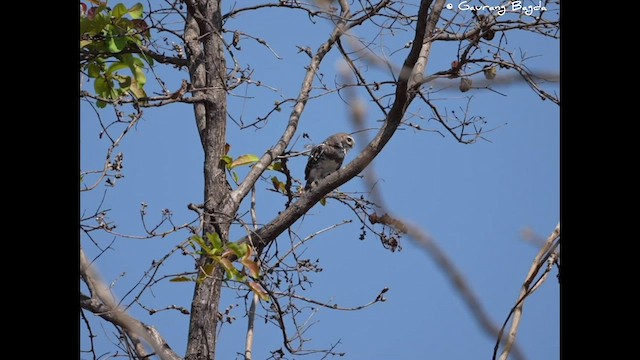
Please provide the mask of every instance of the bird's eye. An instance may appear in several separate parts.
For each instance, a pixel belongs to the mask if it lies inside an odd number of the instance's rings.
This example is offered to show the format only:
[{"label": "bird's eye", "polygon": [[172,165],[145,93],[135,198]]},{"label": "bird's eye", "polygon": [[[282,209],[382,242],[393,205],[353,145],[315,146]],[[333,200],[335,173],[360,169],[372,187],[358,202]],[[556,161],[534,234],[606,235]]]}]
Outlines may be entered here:
[{"label": "bird's eye", "polygon": [[347,140],[348,145],[349,144],[353,143],[353,139],[351,137],[347,137],[346,142]]}]

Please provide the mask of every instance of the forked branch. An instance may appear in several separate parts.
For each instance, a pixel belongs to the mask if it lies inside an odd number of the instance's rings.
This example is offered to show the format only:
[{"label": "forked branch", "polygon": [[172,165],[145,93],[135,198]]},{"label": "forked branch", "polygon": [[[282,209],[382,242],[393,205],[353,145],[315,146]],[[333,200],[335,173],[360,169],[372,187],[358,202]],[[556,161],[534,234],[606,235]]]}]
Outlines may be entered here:
[{"label": "forked branch", "polygon": [[117,303],[106,284],[101,279],[87,258],[83,250],[84,249],[80,249],[80,273],[83,280],[89,289],[92,296],[80,294],[80,304],[82,308],[95,314],[112,323],[116,326],[123,329],[127,336],[132,342],[139,358],[146,358],[152,355],[147,352],[143,345],[142,339],[153,349],[155,354],[162,360],[181,360],[182,358],[175,353],[155,329],[134,318],[118,307]]}]

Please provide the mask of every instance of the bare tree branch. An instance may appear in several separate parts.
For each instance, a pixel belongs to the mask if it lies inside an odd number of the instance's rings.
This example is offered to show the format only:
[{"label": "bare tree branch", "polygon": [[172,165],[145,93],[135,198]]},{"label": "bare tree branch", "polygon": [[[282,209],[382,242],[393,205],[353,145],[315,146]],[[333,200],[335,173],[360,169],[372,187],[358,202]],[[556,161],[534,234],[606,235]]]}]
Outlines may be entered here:
[{"label": "bare tree branch", "polygon": [[[379,222],[391,226],[400,230],[410,236],[417,244],[421,246],[440,268],[460,295],[476,320],[484,331],[493,338],[499,337],[501,333],[497,325],[494,324],[489,315],[482,305],[478,297],[467,283],[463,274],[449,257],[431,237],[425,233],[422,229],[407,222],[393,217],[387,214],[371,219],[372,223]],[[513,350],[514,356],[518,359],[525,359],[524,355],[519,348],[513,346]]]},{"label": "bare tree branch", "polygon": [[109,99],[94,95],[84,91],[80,92],[80,97],[86,97],[92,99],[101,101],[108,104],[118,105],[121,104],[135,104],[142,108],[159,107],[173,103],[185,103],[192,104],[203,103],[208,99],[203,96],[197,95],[190,97],[183,97],[184,93],[181,93],[179,89],[177,92],[167,95],[143,98],[137,98],[133,97],[127,98]]},{"label": "bare tree branch", "polygon": [[[237,189],[232,192],[230,198],[232,208],[237,209],[240,203],[248,193],[260,176],[275,159],[282,154],[290,142],[297,130],[299,121],[313,86],[313,82],[321,62],[337,40],[343,34],[346,20],[340,20],[336,25],[329,38],[325,43],[321,45],[314,57],[311,60],[306,73],[299,96],[290,115],[288,124],[283,134],[274,147],[266,152],[261,158],[259,162],[256,163]],[[342,8],[342,17],[348,20],[349,14],[349,8]]]},{"label": "bare tree branch", "polygon": [[[434,240],[418,227],[393,217],[387,213],[381,216],[375,214],[369,215],[369,220],[372,224],[381,223],[408,235],[427,251],[451,282],[469,308],[483,330],[494,339],[501,332],[491,319],[478,298],[467,283],[464,276]],[[382,195],[376,186],[374,179],[378,179],[373,172],[373,167],[369,166],[364,178],[367,183],[367,187],[371,189],[373,201],[384,209],[386,208]],[[423,62],[415,70],[412,77],[414,90],[420,87],[425,81],[422,76],[422,72],[426,66],[429,54],[430,47],[426,46],[422,49],[420,58]],[[352,119],[355,125],[360,127],[362,114],[354,110],[352,114]],[[514,355],[519,359],[524,359],[524,355],[518,348],[513,347]],[[434,7],[435,11],[441,10],[444,5],[444,1],[437,1]],[[355,103],[357,99],[351,97],[349,103]],[[367,136],[363,134],[359,137],[365,140]],[[437,20],[439,16],[434,14],[434,18],[428,18]],[[414,39],[413,45],[417,44]],[[407,69],[406,65],[403,70]],[[435,107],[431,108],[436,111]]]},{"label": "bare tree branch", "polygon": [[[100,175],[96,181],[91,185],[86,185],[79,190],[82,192],[91,190],[97,187],[102,181],[108,175],[109,171],[116,170],[122,166],[121,161],[117,159],[112,162],[112,156],[114,151],[120,144],[129,131],[134,127],[143,115],[142,111],[138,111],[128,123],[126,128],[122,132],[118,138],[114,140],[110,138],[112,142],[107,151],[105,162],[103,169],[97,171]],[[81,172],[81,178],[92,172]],[[116,158],[123,157],[120,153]],[[116,112],[117,116],[120,116],[117,110]]]},{"label": "bare tree branch", "polygon": [[81,308],[80,314],[89,334],[88,336],[90,343],[90,349],[88,350],[82,350],[81,348],[80,352],[87,352],[91,353],[94,360],[97,360],[96,351],[95,353],[94,338],[96,337],[93,333],[91,326],[88,319],[87,318],[84,311],[83,312]]},{"label": "bare tree branch", "polygon": [[[513,349],[518,331],[522,318],[522,311],[525,299],[533,293],[545,281],[553,266],[559,260],[555,249],[559,246],[560,234],[560,225],[559,222],[536,256],[523,284],[519,297],[506,319],[501,329],[495,345],[492,359],[495,360],[500,342],[502,338],[502,334],[511,316],[513,315],[513,319],[503,351],[500,356],[500,360],[507,360],[510,353]],[[534,283],[535,278],[543,267],[547,263],[545,270],[538,280]]]},{"label": "bare tree branch", "polygon": [[350,311],[360,310],[370,306],[376,303],[386,301],[383,295],[385,293],[390,289],[384,287],[380,292],[375,299],[367,303],[361,305],[350,307],[343,307],[336,304],[330,304],[309,298],[292,293],[275,292],[272,294],[290,297],[333,310]]},{"label": "bare tree branch", "polygon": [[[132,47],[132,46],[122,49],[121,54],[140,54],[149,57],[158,62],[164,64],[169,64],[174,65],[180,67],[187,65],[187,60],[177,57],[173,57],[158,53],[150,49],[143,45],[137,45],[136,47]],[[113,54],[109,53],[101,53],[95,52],[81,51],[80,56],[81,60],[87,60],[91,58],[103,56],[109,56]]]},{"label": "bare tree branch", "polygon": [[[256,313],[256,305],[259,301],[258,294],[254,292],[252,298],[250,308],[248,314],[247,328],[247,332],[245,346],[245,360],[252,360],[253,356],[253,345],[255,333],[255,324],[254,324]],[[250,210],[253,229],[255,230],[257,227],[256,196],[255,186],[253,186],[251,194],[251,206]]]},{"label": "bare tree branch", "polygon": [[288,2],[285,0],[274,3],[268,3],[249,6],[242,8],[235,9],[223,15],[223,20],[228,20],[226,19],[232,18],[243,12],[256,10],[260,9],[276,7],[281,8],[288,8],[296,10],[300,10],[304,11],[308,13],[309,17],[315,16],[324,12],[320,10],[318,11],[313,11],[304,7],[299,5],[296,1],[292,1]]},{"label": "bare tree branch", "polygon": [[187,60],[183,58],[177,57],[168,56],[156,52],[143,45],[136,45],[136,47],[128,47],[123,49],[122,53],[135,53],[143,55],[151,58],[157,62],[164,64],[168,64],[173,65],[180,67],[187,66]]},{"label": "bare tree branch", "polygon": [[101,279],[87,258],[82,247],[80,250],[80,274],[90,290],[91,296],[80,294],[80,304],[83,309],[88,310],[119,327],[123,328],[127,335],[134,344],[138,357],[145,358],[149,355],[142,345],[142,340],[152,347],[156,355],[163,360],[181,360],[182,358],[177,355],[155,329],[135,319],[119,308],[115,299],[107,286]]},{"label": "bare tree branch", "polygon": [[[410,102],[415,95],[409,95],[409,82],[415,66],[416,72],[422,70],[426,66],[427,58],[421,57],[429,51],[423,49],[423,38],[435,28],[436,20],[431,20],[427,25],[427,19],[431,0],[422,0],[419,8],[417,26],[412,48],[403,65],[399,78],[395,94],[395,100],[382,127],[376,136],[356,158],[343,169],[336,171],[319,182],[318,186],[303,195],[299,200],[284,211],[276,218],[252,234],[237,241],[241,243],[248,242],[255,244],[259,249],[264,247],[289,227],[303,215],[325,195],[357,175],[380,153],[397,129]],[[263,166],[262,170],[253,169],[244,181],[249,180],[252,173],[256,170],[256,178],[273,159],[271,153],[267,152],[256,166]],[[294,109],[289,126],[291,133],[287,141],[280,140],[279,145],[285,146],[292,136],[298,121],[298,113]],[[334,42],[340,31],[337,26],[330,40],[320,48],[328,50],[328,46]],[[302,110],[305,103],[301,101],[295,106]],[[243,193],[239,187],[234,194],[238,197]],[[309,70],[305,79],[311,81]],[[430,43],[426,43],[424,47],[430,48]],[[440,8],[444,5],[444,1],[440,1]],[[317,65],[313,60],[312,67]],[[318,53],[314,59],[318,58]]]}]

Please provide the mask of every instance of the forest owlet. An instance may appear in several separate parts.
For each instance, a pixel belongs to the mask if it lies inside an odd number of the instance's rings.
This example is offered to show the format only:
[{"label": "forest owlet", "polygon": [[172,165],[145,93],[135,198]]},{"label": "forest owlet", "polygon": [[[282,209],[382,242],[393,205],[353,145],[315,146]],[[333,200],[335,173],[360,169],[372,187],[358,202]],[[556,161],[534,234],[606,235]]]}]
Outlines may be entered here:
[{"label": "forest owlet", "polygon": [[338,133],[329,137],[312,149],[305,169],[305,178],[306,182],[305,189],[309,189],[313,183],[324,178],[341,167],[348,151],[352,149],[355,144],[353,137],[345,133]]}]

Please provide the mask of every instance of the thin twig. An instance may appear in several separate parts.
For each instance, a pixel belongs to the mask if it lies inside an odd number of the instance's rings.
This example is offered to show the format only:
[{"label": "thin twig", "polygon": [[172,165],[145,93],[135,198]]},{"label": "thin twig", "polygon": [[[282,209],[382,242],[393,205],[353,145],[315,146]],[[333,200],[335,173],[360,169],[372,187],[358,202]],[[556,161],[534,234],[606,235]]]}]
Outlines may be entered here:
[{"label": "thin twig", "polygon": [[[385,224],[400,229],[412,238],[419,246],[423,248],[439,267],[459,294],[471,313],[484,331],[493,338],[501,336],[499,327],[494,324],[489,315],[482,305],[478,297],[471,288],[465,279],[463,274],[440,246],[436,243],[434,239],[425,233],[422,229],[407,222],[387,215],[381,216],[377,219],[383,219]],[[513,344],[513,350],[514,356],[518,359],[525,359],[524,355],[518,347]]]},{"label": "thin twig", "polygon": [[[536,256],[524,282],[518,299],[506,319],[501,329],[495,345],[492,359],[495,360],[502,335],[503,332],[511,316],[513,315],[513,319],[503,351],[500,356],[500,360],[507,360],[508,357],[514,346],[517,334],[522,318],[522,309],[524,304],[524,300],[529,296],[546,280],[547,276],[557,259],[554,255],[560,239],[560,226],[559,222],[553,231],[546,241],[544,246],[540,250]],[[548,263],[545,271],[539,279],[534,283],[534,279],[547,261]]]},{"label": "thin twig", "polygon": [[91,297],[81,294],[81,307],[98,315],[104,319],[123,329],[129,339],[133,344],[138,357],[145,358],[149,355],[142,344],[142,339],[152,347],[155,353],[162,360],[182,360],[170,347],[155,329],[135,319],[118,307],[115,297],[111,294],[110,290],[101,279],[87,258],[82,248],[80,248],[80,273],[83,280],[91,292]]},{"label": "thin twig", "polygon": [[[393,217],[389,214],[388,209],[385,205],[382,194],[375,185],[377,177],[374,172],[374,167],[370,165],[364,175],[364,179],[371,192],[372,200],[386,212],[383,216],[375,216],[374,219],[401,232],[405,233],[426,251],[427,253],[442,270],[459,293],[471,312],[485,332],[493,338],[499,333],[498,326],[493,323],[488,314],[481,304],[478,298],[467,283],[464,276],[449,257],[431,237],[426,234],[423,230],[404,221]],[[416,91],[422,84],[421,75],[426,67],[430,52],[432,42],[427,42],[423,45],[421,41],[417,44],[415,40],[411,47],[420,46],[420,60],[411,68],[404,67],[403,71],[411,71],[411,82],[407,88],[407,92]],[[439,12],[444,6],[444,1],[438,0],[434,7],[434,12],[429,15],[429,27],[423,38],[429,38],[429,34],[435,29],[435,23],[439,17]],[[520,352],[518,348],[514,348],[514,353],[518,359],[524,359],[524,355]],[[352,122],[358,128],[358,114],[351,114]],[[406,95],[410,98],[414,92]]]},{"label": "thin twig", "polygon": [[100,171],[101,175],[98,178],[93,185],[86,186],[80,189],[81,192],[85,191],[89,191],[95,188],[101,183],[102,179],[106,177],[108,173],[112,168],[111,158],[115,149],[119,146],[121,141],[126,135],[137,123],[141,118],[143,114],[141,111],[135,114],[130,122],[128,122],[127,126],[116,140],[112,142],[107,151],[104,168]]},{"label": "thin twig", "polygon": [[[256,311],[256,305],[259,300],[257,292],[252,292],[252,299],[248,314],[248,319],[246,340],[245,347],[245,360],[252,360],[252,353],[255,329],[255,324],[254,326]],[[253,225],[254,232],[258,227],[256,209],[256,192],[255,185],[252,189],[251,198],[251,207],[250,212]]]},{"label": "thin twig", "polygon": [[296,293],[288,293],[274,292],[274,294],[279,295],[286,296],[300,300],[323,307],[334,310],[349,311],[361,310],[374,304],[380,302],[386,301],[386,298],[382,295],[387,292],[389,288],[383,288],[380,292],[375,299],[365,304],[360,305],[353,307],[342,307],[335,304],[329,304],[295,294]]},{"label": "thin twig", "polygon": [[93,334],[93,333],[92,329],[83,309],[80,309],[80,314],[83,321],[89,334],[90,348],[89,350],[81,350],[81,352],[90,352],[92,355],[94,360],[97,360],[96,353],[95,354],[94,338],[97,336]]}]

